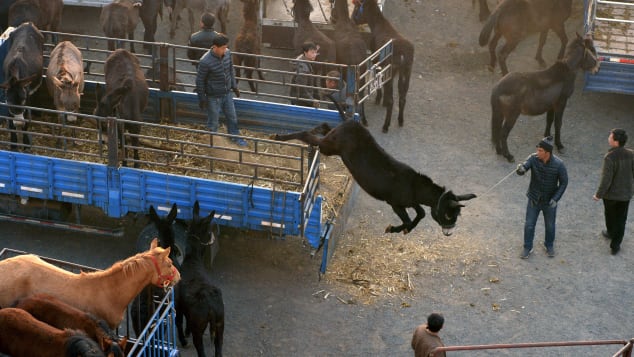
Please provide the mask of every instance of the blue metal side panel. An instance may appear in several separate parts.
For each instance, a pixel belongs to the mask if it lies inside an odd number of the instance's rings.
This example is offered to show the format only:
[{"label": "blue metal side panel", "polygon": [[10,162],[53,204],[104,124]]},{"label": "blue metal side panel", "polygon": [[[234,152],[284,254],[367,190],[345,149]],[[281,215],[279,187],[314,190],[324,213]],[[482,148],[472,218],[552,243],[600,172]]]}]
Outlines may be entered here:
[{"label": "blue metal side panel", "polygon": [[97,206],[104,209],[108,201],[107,189],[108,185],[106,165],[46,157],[16,152],[0,151],[0,165],[9,169],[0,173],[0,193],[13,194],[25,197],[33,197],[43,199],[51,199],[66,202]]},{"label": "blue metal side panel", "polygon": [[179,208],[179,217],[185,219],[191,219],[194,202],[198,200],[201,208],[201,214],[207,214],[212,210],[216,210],[216,215],[220,220],[220,224],[234,227],[261,230],[275,229],[289,235],[297,235],[301,234],[299,227],[301,220],[300,193],[291,191],[273,191],[267,188],[255,187],[247,185],[163,173],[122,167],[119,171],[121,183],[121,204],[124,209],[131,212],[147,212],[150,206],[169,206],[176,202]]},{"label": "blue metal side panel", "polygon": [[586,72],[584,90],[586,91],[609,92],[609,93],[634,94],[634,64],[610,62],[608,61],[601,61],[600,69],[595,75],[587,74]]},{"label": "blue metal side panel", "polygon": [[317,249],[321,243],[322,229],[322,197],[318,196],[315,201],[313,208],[308,221],[306,224],[306,228],[304,234],[305,237],[309,243],[313,248]]}]

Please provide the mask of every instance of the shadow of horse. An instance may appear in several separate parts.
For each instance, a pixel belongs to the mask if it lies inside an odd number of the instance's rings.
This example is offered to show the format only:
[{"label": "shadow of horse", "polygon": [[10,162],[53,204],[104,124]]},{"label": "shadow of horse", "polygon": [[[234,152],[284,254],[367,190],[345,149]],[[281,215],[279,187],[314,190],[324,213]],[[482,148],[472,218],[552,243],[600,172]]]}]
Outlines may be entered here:
[{"label": "shadow of horse", "polygon": [[[484,46],[488,43],[490,58],[489,70],[493,71],[497,62],[499,62],[502,74],[506,75],[508,71],[506,60],[509,55],[526,36],[533,33],[540,32],[539,43],[535,58],[542,67],[546,66],[542,56],[542,51],[549,30],[553,30],[561,40],[560,50],[557,58],[561,59],[564,54],[564,50],[568,40],[565,30],[565,22],[571,15],[572,0],[505,0],[497,6],[484,25],[479,36],[479,46]],[[497,49],[498,42],[501,37],[506,38],[502,48]]]},{"label": "shadow of horse", "polygon": [[381,95],[379,90],[376,99],[377,105],[383,95],[383,105],[386,109],[386,114],[382,130],[385,134],[388,132],[391,120],[394,102],[393,93],[393,88],[396,74],[398,77],[399,107],[398,124],[401,128],[404,124],[404,111],[410,80],[414,57],[414,48],[413,44],[400,34],[388,20],[383,15],[377,3],[377,0],[353,0],[355,7],[352,17],[353,21],[358,25],[366,23],[369,25],[372,35],[372,41],[377,49],[386,44],[389,40],[393,40],[393,47],[391,63],[392,67],[392,77],[384,85],[384,93]]},{"label": "shadow of horse", "polygon": [[567,45],[563,60],[559,60],[547,69],[533,72],[512,72],[505,76],[493,87],[491,97],[492,116],[491,120],[492,140],[497,154],[502,155],[510,162],[514,162],[514,157],[509,153],[507,141],[510,132],[520,114],[534,116],[547,112],[547,122],[544,136],[550,136],[551,127],[554,121],[555,129],[555,143],[560,153],[564,148],[561,139],[561,129],[564,112],[568,98],[573,94],[577,70],[587,71],[594,74],[599,70],[599,63],[591,35],[587,35],[583,38],[577,33],[575,38]]}]

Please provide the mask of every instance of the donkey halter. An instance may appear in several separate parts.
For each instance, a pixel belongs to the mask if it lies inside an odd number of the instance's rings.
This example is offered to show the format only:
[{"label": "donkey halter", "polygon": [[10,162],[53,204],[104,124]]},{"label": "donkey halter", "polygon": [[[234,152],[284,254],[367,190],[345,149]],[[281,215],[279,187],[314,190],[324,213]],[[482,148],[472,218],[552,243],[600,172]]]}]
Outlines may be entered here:
[{"label": "donkey halter", "polygon": [[158,274],[158,277],[155,283],[156,286],[161,287],[165,289],[166,288],[170,285],[173,280],[175,276],[175,269],[176,268],[172,267],[171,272],[171,274],[162,274],[161,271],[160,267],[154,255],[150,255],[150,258],[153,263],[156,270]]}]

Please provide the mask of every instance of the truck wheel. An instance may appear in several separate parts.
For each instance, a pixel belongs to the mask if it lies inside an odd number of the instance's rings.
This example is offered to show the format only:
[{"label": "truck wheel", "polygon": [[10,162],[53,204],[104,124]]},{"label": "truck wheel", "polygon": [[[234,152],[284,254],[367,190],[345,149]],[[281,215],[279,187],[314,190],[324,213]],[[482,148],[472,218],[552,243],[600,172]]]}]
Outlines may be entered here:
[{"label": "truck wheel", "polygon": [[[173,223],[174,237],[174,247],[171,248],[170,256],[173,262],[179,266],[182,264],[186,252],[187,242],[187,234],[186,227],[182,224],[178,222]],[[142,252],[148,250],[153,239],[158,237],[158,231],[153,223],[150,223],[143,228],[137,240],[136,248],[137,252]]]}]

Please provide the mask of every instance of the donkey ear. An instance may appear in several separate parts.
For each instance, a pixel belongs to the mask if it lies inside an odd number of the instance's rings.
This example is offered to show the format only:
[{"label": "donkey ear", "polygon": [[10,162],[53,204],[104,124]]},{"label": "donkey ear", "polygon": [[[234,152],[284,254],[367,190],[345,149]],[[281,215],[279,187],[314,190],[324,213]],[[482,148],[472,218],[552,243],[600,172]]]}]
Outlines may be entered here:
[{"label": "donkey ear", "polygon": [[172,207],[167,217],[167,219],[169,222],[173,222],[177,216],[178,212],[177,205],[176,203],[173,203]]},{"label": "donkey ear", "polygon": [[459,201],[463,201],[472,199],[478,197],[474,194],[466,194],[462,195],[456,195],[456,200]]},{"label": "donkey ear", "polygon": [[194,202],[193,213],[194,218],[200,217],[199,216],[200,208],[198,200]]},{"label": "donkey ear", "polygon": [[154,238],[151,243],[150,247],[150,251],[151,250],[157,247],[158,245],[158,239],[156,238]]},{"label": "donkey ear", "polygon": [[159,221],[159,218],[157,213],[152,204],[149,209],[149,215],[150,221],[155,222]]}]

